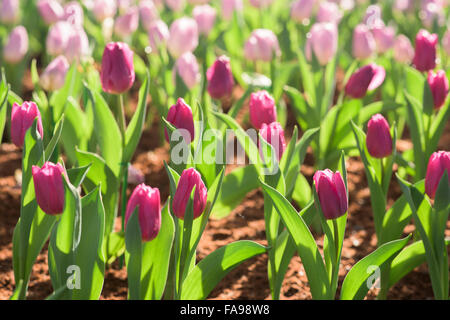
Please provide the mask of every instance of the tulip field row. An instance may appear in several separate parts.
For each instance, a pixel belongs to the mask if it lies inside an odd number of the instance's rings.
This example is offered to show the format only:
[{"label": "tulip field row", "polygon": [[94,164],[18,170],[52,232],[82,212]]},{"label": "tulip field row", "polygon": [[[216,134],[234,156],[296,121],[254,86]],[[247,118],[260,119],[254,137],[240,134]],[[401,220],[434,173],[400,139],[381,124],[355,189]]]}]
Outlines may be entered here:
[{"label": "tulip field row", "polygon": [[[86,0],[0,0],[0,154],[6,145],[21,153],[21,162],[15,173],[21,201],[15,207],[18,219],[10,233],[12,288],[9,300],[29,299],[29,287],[38,258],[44,253],[52,290],[45,298],[55,300],[101,299],[107,271],[113,266],[126,271],[126,295],[129,300],[205,300],[233,269],[255,258],[265,256],[267,286],[272,300],[281,299],[284,281],[294,256],[300,259],[312,300],[362,300],[374,292],[376,299],[386,300],[390,289],[415,269],[424,265],[434,300],[449,299],[448,218],[450,211],[450,148],[448,136],[450,108],[449,88],[450,68],[450,3],[446,0]],[[348,160],[361,162],[361,175],[370,192],[369,214],[376,238],[375,247],[342,273],[342,257],[348,222],[352,217],[352,202],[361,203],[361,199],[349,199]],[[240,240],[226,243],[200,258],[198,249],[211,222],[225,219],[255,190],[264,199],[260,216],[264,223],[264,241]],[[138,151],[150,142],[166,151],[168,158],[156,160],[164,170],[165,184],[153,184],[134,165]],[[303,169],[306,157],[314,170],[309,176]],[[0,216],[8,205],[0,202]]]}]

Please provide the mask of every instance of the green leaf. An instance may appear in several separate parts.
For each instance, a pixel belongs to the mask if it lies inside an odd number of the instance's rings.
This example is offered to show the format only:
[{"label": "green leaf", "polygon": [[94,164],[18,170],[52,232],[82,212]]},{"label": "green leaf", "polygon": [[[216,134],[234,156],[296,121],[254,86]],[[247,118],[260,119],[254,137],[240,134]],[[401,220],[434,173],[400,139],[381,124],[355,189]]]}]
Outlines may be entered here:
[{"label": "green leaf", "polygon": [[125,252],[125,236],[124,232],[120,231],[116,232],[112,232],[106,237],[105,242],[106,240],[106,246],[105,244],[106,249],[107,265],[111,264],[119,257]]},{"label": "green leaf", "polygon": [[91,164],[81,167],[77,167],[69,169],[66,170],[67,174],[68,177],[71,184],[77,188],[82,184],[91,166]]},{"label": "green leaf", "polygon": [[0,143],[1,143],[5,126],[7,113],[7,103],[8,93],[9,89],[2,69],[2,75],[0,85]]},{"label": "green leaf", "polygon": [[64,115],[63,115],[56,125],[55,128],[54,133],[52,137],[45,150],[45,156],[47,162],[51,159],[56,146],[58,143],[61,136],[61,133],[63,129],[64,121]]},{"label": "green leaf", "polygon": [[139,208],[138,205],[126,223],[125,242],[126,250],[125,255],[128,280],[128,299],[133,300],[139,300],[141,296],[141,279],[142,257],[143,248],[141,232],[139,221]]}]

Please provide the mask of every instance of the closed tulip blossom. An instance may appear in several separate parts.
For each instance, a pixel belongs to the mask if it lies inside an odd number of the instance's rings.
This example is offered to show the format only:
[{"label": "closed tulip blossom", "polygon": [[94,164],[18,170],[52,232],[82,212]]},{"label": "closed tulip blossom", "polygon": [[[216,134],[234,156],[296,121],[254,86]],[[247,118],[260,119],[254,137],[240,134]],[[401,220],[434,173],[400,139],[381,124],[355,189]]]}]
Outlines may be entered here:
[{"label": "closed tulip blossom", "polygon": [[130,89],[134,82],[135,78],[135,74],[133,62],[133,52],[126,43],[120,42],[111,42],[106,45],[103,53],[100,77],[101,79],[102,87],[104,91],[113,94],[120,94]]},{"label": "closed tulip blossom", "polygon": [[339,8],[339,7],[336,3],[332,2],[324,1],[319,4],[319,7],[317,15],[317,21],[320,23],[332,23],[338,25],[342,17],[342,13]]},{"label": "closed tulip blossom", "polygon": [[430,156],[427,168],[425,179],[425,192],[432,200],[434,197],[440,181],[446,169],[448,177],[448,181],[450,184],[450,152],[446,151],[437,151]]},{"label": "closed tulip blossom", "polygon": [[269,62],[275,57],[281,55],[278,40],[275,34],[271,30],[265,29],[255,29],[251,34],[245,44],[244,49],[244,54],[245,58],[251,61],[262,61]]},{"label": "closed tulip blossom", "polygon": [[80,4],[76,1],[71,1],[64,6],[64,14],[63,19],[73,25],[77,27],[82,27],[83,25],[84,15],[83,10]]},{"label": "closed tulip blossom", "polygon": [[382,25],[378,25],[373,28],[372,29],[372,33],[376,43],[377,52],[382,53],[386,52],[387,51],[393,47],[395,42],[395,32],[394,28],[387,26]]},{"label": "closed tulip blossom", "polygon": [[433,98],[434,108],[439,109],[444,103],[447,97],[449,89],[449,82],[447,78],[444,70],[439,70],[435,73],[430,70],[428,74],[427,80],[430,87]]},{"label": "closed tulip blossom", "polygon": [[314,3],[314,0],[298,0],[292,3],[291,8],[290,15],[293,20],[297,22],[302,23],[308,19],[310,18],[312,11]]},{"label": "closed tulip blossom", "polygon": [[129,220],[134,211],[138,208],[138,219],[141,233],[142,241],[147,242],[152,240],[157,237],[161,227],[161,206],[160,193],[158,188],[153,188],[142,183],[135,188],[128,201],[125,216],[125,228]]},{"label": "closed tulip blossom", "polygon": [[27,30],[22,26],[16,26],[11,32],[8,37],[6,44],[3,49],[3,56],[5,61],[9,63],[14,64],[19,63],[25,56],[28,50],[28,37]]},{"label": "closed tulip blossom", "polygon": [[450,55],[450,30],[447,30],[443,37],[442,42],[442,46],[445,52],[449,57]]},{"label": "closed tulip blossom", "polygon": [[215,9],[209,5],[205,4],[206,5],[195,6],[192,13],[195,20],[197,22],[198,28],[199,33],[207,36],[210,32],[214,25],[216,17],[216,9]]},{"label": "closed tulip blossom", "polygon": [[18,20],[19,16],[19,0],[1,0],[0,5],[0,21],[3,23],[8,24],[12,24],[16,22]]},{"label": "closed tulip blossom", "polygon": [[404,35],[399,35],[396,39],[394,45],[394,59],[399,62],[402,63],[411,63],[412,60],[414,56],[414,49],[411,44],[410,40]]},{"label": "closed tulip blossom", "polygon": [[266,90],[260,90],[262,91],[255,92],[250,95],[249,110],[250,116],[250,120],[253,126],[260,130],[263,124],[269,124],[277,120],[276,108],[274,99]]},{"label": "closed tulip blossom", "polygon": [[68,42],[65,51],[65,55],[70,64],[74,61],[78,61],[84,57],[88,55],[89,49],[89,43],[88,38],[83,28],[74,28],[74,29],[68,40]]},{"label": "closed tulip blossom", "polygon": [[306,48],[306,58],[311,61],[313,52],[318,61],[321,66],[325,65],[329,63],[334,57],[336,53],[337,49],[338,39],[338,33],[336,25],[332,23],[315,23],[312,27],[307,39]]},{"label": "closed tulip blossom", "polygon": [[64,17],[64,10],[60,3],[58,1],[54,0],[39,0],[37,4],[38,10],[41,16],[46,24],[49,25],[53,24],[60,20]]},{"label": "closed tulip blossom", "polygon": [[73,30],[73,26],[69,23],[65,21],[60,21],[55,24],[51,26],[47,35],[46,42],[46,47],[47,51],[50,55],[55,56],[62,54],[64,54],[67,47],[68,42],[69,38],[72,34]]},{"label": "closed tulip blossom", "polygon": [[333,172],[328,169],[318,171],[314,174],[313,178],[321,209],[326,219],[334,219],[338,218],[346,213],[348,209],[348,198],[347,193],[343,179],[339,171]]},{"label": "closed tulip blossom", "polygon": [[102,22],[106,19],[111,18],[115,15],[117,10],[117,6],[115,0],[94,0],[92,11],[95,18],[98,22]]},{"label": "closed tulip blossom", "polygon": [[184,220],[186,210],[190,197],[192,191],[195,185],[193,201],[193,218],[196,219],[202,214],[206,207],[207,199],[207,189],[202,179],[200,174],[195,168],[184,169],[178,182],[178,185],[175,194],[173,198],[172,206],[173,214],[180,219]]},{"label": "closed tulip blossom", "polygon": [[389,125],[386,119],[380,114],[376,114],[371,117],[368,123],[367,127],[366,144],[368,151],[371,156],[375,158],[383,158],[388,156],[392,154],[393,144],[391,136],[390,131]]},{"label": "closed tulip blossom", "polygon": [[241,0],[222,0],[221,5],[221,10],[223,18],[228,21],[232,19],[235,12],[240,13],[243,11],[243,1]]},{"label": "closed tulip blossom", "polygon": [[166,24],[163,20],[157,20],[153,21],[150,25],[148,30],[149,42],[152,52],[156,52],[158,51],[158,47],[163,46],[165,46],[168,38],[169,38],[169,30]]},{"label": "closed tulip blossom", "polygon": [[186,52],[193,52],[198,45],[198,27],[196,21],[192,18],[187,17],[183,17],[174,21],[171,25],[169,31],[169,38],[167,43],[168,49],[171,55],[176,58],[180,56]]},{"label": "closed tulip blossom", "polygon": [[373,90],[379,87],[383,83],[385,76],[385,69],[381,66],[376,65],[374,62],[359,69],[351,75],[345,87],[345,94],[353,98],[362,98],[366,95],[367,91]]},{"label": "closed tulip blossom", "polygon": [[376,43],[374,37],[365,24],[360,24],[355,27],[353,34],[352,53],[355,58],[363,60],[368,58],[372,56],[375,51],[376,47]]},{"label": "closed tulip blossom", "polygon": [[430,34],[427,30],[421,29],[418,33],[416,37],[415,44],[415,54],[413,59],[413,63],[416,69],[422,72],[428,71],[434,69],[436,66],[436,46],[438,42],[438,38],[437,34]]},{"label": "closed tulip blossom", "polygon": [[59,89],[63,87],[65,80],[66,75],[69,68],[69,64],[67,60],[64,56],[60,55],[53,60],[46,68],[40,77],[40,86],[47,91],[54,91]]},{"label": "closed tulip blossom", "polygon": [[152,22],[159,19],[159,15],[158,10],[152,0],[144,0],[146,1],[141,1],[139,4],[139,8],[140,20],[144,28],[144,29],[148,31],[150,27]]},{"label": "closed tulip blossom", "polygon": [[175,84],[176,76],[178,74],[186,86],[187,88],[191,89],[195,87],[200,81],[201,75],[200,77],[199,68],[195,55],[190,52],[186,52],[176,60],[175,64],[175,68],[173,73],[174,79]]},{"label": "closed tulip blossom", "polygon": [[139,25],[139,11],[137,7],[130,7],[125,13],[117,17],[115,23],[114,28],[114,32],[120,37],[124,38],[129,36],[134,33],[137,29]]},{"label": "closed tulip blossom", "polygon": [[[183,98],[178,98],[176,104],[171,106],[169,109],[167,117],[167,121],[173,125],[177,129],[181,129],[180,133],[186,143],[188,144],[194,140],[195,134],[193,115],[191,107],[187,104]],[[168,133],[166,128],[165,130],[165,138],[169,143],[169,138]]]},{"label": "closed tulip blossom", "polygon": [[32,125],[35,119],[37,118],[37,129],[42,139],[43,135],[43,129],[41,115],[36,103],[27,101],[20,105],[18,103],[14,103],[11,110],[11,139],[14,144],[18,147],[22,147],[24,143],[24,139],[27,131]]},{"label": "closed tulip blossom", "polygon": [[[286,143],[284,135],[284,131],[280,123],[276,122],[273,122],[269,124],[263,123],[259,133],[264,140],[273,147],[274,150],[277,157],[278,161],[280,160],[286,148]],[[263,157],[263,153],[261,142],[259,142],[259,147],[262,158]]]},{"label": "closed tulip blossom", "polygon": [[40,169],[38,166],[32,166],[32,173],[35,191],[36,199],[37,202],[42,211],[49,215],[55,215],[63,213],[65,202],[65,194],[63,177],[64,169],[61,164],[57,163],[46,162]]},{"label": "closed tulip blossom", "polygon": [[210,96],[214,99],[221,99],[231,95],[234,84],[233,76],[231,70],[230,61],[228,57],[223,55],[218,57],[211,67],[207,70],[206,74],[207,82],[208,80],[207,90]]}]

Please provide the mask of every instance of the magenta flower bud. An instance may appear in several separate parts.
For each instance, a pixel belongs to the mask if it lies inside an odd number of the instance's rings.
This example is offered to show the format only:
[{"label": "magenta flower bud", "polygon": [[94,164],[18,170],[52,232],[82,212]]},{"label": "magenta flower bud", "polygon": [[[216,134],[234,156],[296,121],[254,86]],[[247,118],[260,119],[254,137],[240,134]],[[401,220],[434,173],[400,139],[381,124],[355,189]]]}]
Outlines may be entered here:
[{"label": "magenta flower bud", "polygon": [[444,151],[437,151],[432,154],[429,159],[427,170],[425,178],[425,192],[432,200],[435,196],[436,190],[443,175],[445,170],[447,170],[448,180],[450,184],[450,152]]},{"label": "magenta flower bud", "polygon": [[447,55],[450,56],[450,30],[447,30],[443,37],[442,42],[442,46]]},{"label": "magenta flower bud", "polygon": [[197,85],[200,81],[201,75],[200,77],[199,68],[196,57],[190,52],[187,52],[182,55],[176,60],[173,75],[173,80],[176,85],[176,75],[178,74],[181,78],[187,88],[191,89]]},{"label": "magenta flower bud", "polygon": [[355,58],[363,60],[371,57],[374,52],[376,48],[376,43],[374,38],[372,34],[369,30],[366,25],[360,24],[355,27],[353,34],[353,40],[352,53]]},{"label": "magenta flower bud", "polygon": [[290,15],[293,20],[297,22],[302,23],[307,19],[309,19],[311,15],[314,3],[314,0],[298,0],[294,2],[293,2],[291,6],[291,8]]},{"label": "magenta flower bud", "polygon": [[40,208],[48,215],[55,215],[63,213],[65,202],[65,194],[63,178],[64,170],[61,164],[57,163],[46,162],[41,169],[37,166],[32,166],[32,173],[35,191],[36,200]]},{"label": "magenta flower bud", "polygon": [[207,36],[213,27],[215,22],[216,16],[216,9],[207,4],[205,5],[196,6],[193,10],[193,16],[196,22],[197,22],[198,28],[199,33]]},{"label": "magenta flower bud", "polygon": [[13,29],[9,35],[7,42],[3,50],[4,58],[6,62],[13,64],[20,62],[25,56],[28,50],[28,37],[27,30],[22,26],[18,26]]},{"label": "magenta flower bud", "polygon": [[102,22],[106,19],[108,18],[112,18],[116,14],[117,8],[115,0],[94,0],[92,11],[94,16],[97,21]]},{"label": "magenta flower bud", "polygon": [[[195,136],[193,116],[192,110],[190,106],[185,102],[183,98],[178,98],[177,103],[171,106],[168,112],[167,121],[171,123],[176,129],[184,129],[180,131],[180,132],[183,137],[184,141],[188,144],[193,141]],[[169,143],[169,138],[168,133],[166,128],[165,130],[165,138]]]},{"label": "magenta flower bud", "polygon": [[139,11],[137,7],[130,7],[124,14],[119,16],[115,21],[114,30],[116,34],[120,37],[124,38],[129,36],[136,31],[139,25]]},{"label": "magenta flower bud", "polygon": [[183,0],[165,0],[165,2],[168,8],[173,11],[175,12],[179,12],[183,9],[185,5],[185,1]]},{"label": "magenta flower bud", "polygon": [[74,28],[74,29],[68,40],[67,45],[65,49],[65,55],[69,62],[70,63],[74,61],[78,61],[82,58],[88,55],[89,47],[89,43],[88,38],[85,32],[82,28]]},{"label": "magenta flower bud", "polygon": [[359,69],[354,73],[350,77],[345,87],[345,94],[353,98],[361,98],[365,96],[367,92],[373,90],[377,88],[383,83],[385,76],[385,69],[381,66],[376,65],[374,62]]},{"label": "magenta flower bud", "polygon": [[111,42],[106,45],[102,59],[101,74],[100,74],[103,91],[113,94],[120,94],[130,89],[135,81],[135,74],[133,62],[133,52],[126,43],[120,42]]},{"label": "magenta flower bud", "polygon": [[[273,122],[269,124],[263,123],[259,133],[264,140],[273,147],[277,157],[278,161],[280,160],[286,148],[286,144],[284,135],[284,131],[280,123],[276,122]],[[259,148],[262,156],[262,147],[259,141]]]},{"label": "magenta flower bud", "polygon": [[81,28],[83,25],[84,15],[83,10],[80,4],[76,1],[71,1],[64,6],[64,13],[63,20],[64,20],[73,25]]},{"label": "magenta flower bud", "polygon": [[67,60],[64,56],[60,55],[53,60],[47,67],[41,75],[40,78],[40,84],[44,90],[49,91],[54,91],[59,89],[63,87],[65,80],[66,75],[69,68],[69,64]]},{"label": "magenta flower bud", "polygon": [[152,22],[159,19],[159,15],[158,10],[152,0],[145,0],[145,1],[141,1],[139,4],[139,9],[140,19],[143,26],[145,30],[149,31]]},{"label": "magenta flower bud", "polygon": [[449,83],[444,70],[439,70],[435,73],[430,70],[427,79],[433,96],[434,108],[439,109],[444,103],[446,99],[449,89]]},{"label": "magenta flower bud", "polygon": [[249,108],[250,116],[250,120],[253,126],[258,129],[261,129],[263,124],[269,124],[277,120],[277,116],[275,102],[273,97],[265,90],[262,90],[257,92],[251,93],[250,97]]},{"label": "magenta flower bud", "polygon": [[387,51],[393,47],[395,42],[395,30],[391,27],[389,27],[378,25],[373,28],[372,29],[372,33],[376,43],[376,48],[379,53],[383,53]]},{"label": "magenta flower bud", "polygon": [[241,0],[222,0],[221,6],[223,19],[228,21],[232,19],[235,11],[239,13],[243,12],[243,1]]},{"label": "magenta flower bud", "polygon": [[335,55],[337,50],[338,38],[338,33],[336,25],[333,23],[315,23],[312,27],[307,40],[306,57],[308,60],[312,60],[312,53],[313,51],[320,65],[325,65],[333,59]]},{"label": "magenta flower bud", "polygon": [[194,219],[198,218],[202,214],[205,209],[207,201],[207,189],[203,181],[199,172],[193,168],[184,169],[180,177],[177,188],[175,194],[173,198],[172,207],[173,212],[178,218],[183,220],[185,215],[186,209],[192,191],[195,185],[193,201],[193,209]]},{"label": "magenta flower bud", "polygon": [[348,198],[347,193],[343,179],[339,171],[333,172],[328,169],[318,171],[314,174],[313,178],[321,209],[326,219],[334,219],[338,218],[346,213],[348,209]]},{"label": "magenta flower bud", "polygon": [[138,206],[138,219],[141,231],[142,241],[146,242],[152,240],[157,237],[161,227],[161,206],[160,193],[158,188],[153,188],[142,183],[135,188],[128,201],[125,216],[125,227],[126,227],[129,219]]},{"label": "magenta flower bud", "polygon": [[405,36],[403,35],[399,35],[396,39],[394,45],[394,59],[399,62],[402,63],[407,63],[407,64],[411,62],[414,56],[414,49],[411,44],[410,40]]},{"label": "magenta flower bud", "polygon": [[234,81],[231,69],[230,62],[229,58],[223,55],[218,57],[212,66],[207,70],[206,75],[208,83],[207,88],[209,95],[214,99],[220,99],[231,95],[234,84]]},{"label": "magenta flower bud", "polygon": [[332,2],[324,1],[319,4],[319,7],[317,15],[317,22],[322,23],[332,23],[336,25],[339,24],[340,21],[342,17],[342,13],[339,8],[339,7],[336,3]]},{"label": "magenta flower bud", "polygon": [[18,20],[19,16],[19,1],[17,0],[1,0],[0,5],[0,21],[3,23],[8,24],[12,24],[16,22]]},{"label": "magenta flower bud", "polygon": [[180,56],[186,52],[193,52],[198,44],[198,27],[196,22],[193,18],[183,17],[176,20],[171,24],[169,32],[168,49],[171,55],[176,58]]},{"label": "magenta flower bud", "polygon": [[152,52],[157,52],[159,46],[164,46],[166,43],[169,37],[169,30],[166,24],[163,20],[154,20],[149,26],[148,34],[149,38],[149,43],[152,50]]},{"label": "magenta flower bud", "polygon": [[253,7],[258,8],[266,8],[274,1],[272,0],[249,0],[249,2]]},{"label": "magenta flower bud", "polygon": [[265,29],[255,29],[251,34],[245,44],[244,49],[244,55],[248,60],[255,61],[259,60],[269,62],[276,56],[280,56],[281,53],[277,37],[271,30]]},{"label": "magenta flower bud", "polygon": [[60,3],[58,1],[54,0],[39,0],[37,4],[38,10],[45,23],[48,25],[50,25],[57,22],[58,21],[63,18],[64,14],[64,10]]},{"label": "magenta flower bud", "polygon": [[366,144],[368,151],[371,156],[375,158],[383,158],[388,156],[392,154],[393,143],[391,137],[389,125],[386,119],[380,114],[376,114],[371,117],[368,123],[367,127]]},{"label": "magenta flower bud", "polygon": [[436,66],[436,47],[438,40],[437,34],[430,34],[427,30],[421,29],[418,33],[416,37],[415,44],[415,54],[413,59],[413,63],[416,69],[422,72],[434,69]]},{"label": "magenta flower bud", "polygon": [[27,101],[20,105],[17,103],[13,104],[11,112],[11,139],[14,144],[18,147],[22,147],[24,143],[24,139],[27,131],[32,125],[36,117],[37,119],[37,129],[41,137],[43,137],[43,129],[41,115],[39,110],[37,106],[34,102],[29,102]]}]

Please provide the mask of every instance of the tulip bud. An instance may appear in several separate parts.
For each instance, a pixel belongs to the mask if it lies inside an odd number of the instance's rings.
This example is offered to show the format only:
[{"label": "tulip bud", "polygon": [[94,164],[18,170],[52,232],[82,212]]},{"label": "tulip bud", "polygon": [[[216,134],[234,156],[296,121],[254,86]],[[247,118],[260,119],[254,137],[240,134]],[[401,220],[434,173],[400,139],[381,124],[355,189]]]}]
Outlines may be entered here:
[{"label": "tulip bud", "polygon": [[337,4],[333,2],[332,2],[325,1],[320,3],[319,8],[317,15],[317,22],[322,23],[332,23],[336,25],[339,24],[340,21],[342,17],[342,14]]},{"label": "tulip bud", "polygon": [[235,11],[238,12],[242,12],[243,10],[243,1],[241,0],[222,0],[222,6],[221,4],[223,18],[226,20],[231,20]]},{"label": "tulip bud", "polygon": [[449,89],[449,83],[444,70],[439,70],[435,73],[430,70],[427,77],[428,83],[430,87],[433,98],[434,108],[438,109],[443,105],[446,99]]},{"label": "tulip bud", "polygon": [[176,77],[177,73],[180,76],[187,88],[191,89],[196,86],[199,82],[201,77],[199,72],[199,68],[196,57],[190,52],[187,52],[182,55],[176,60],[173,75],[174,81],[176,85]]},{"label": "tulip bud", "polygon": [[376,44],[377,51],[380,53],[383,53],[387,51],[393,47],[395,40],[395,30],[391,27],[387,27],[383,25],[378,25],[373,28],[372,29],[373,36],[375,40]]},{"label": "tulip bud", "polygon": [[22,26],[16,26],[11,32],[8,38],[8,40],[4,48],[4,57],[5,61],[12,64],[16,64],[22,60],[26,54],[28,50],[28,37],[27,30]]},{"label": "tulip bud", "polygon": [[67,46],[65,50],[65,55],[70,63],[76,60],[80,60],[83,57],[88,55],[89,47],[89,43],[88,38],[85,32],[82,28],[74,28],[74,29],[68,40]]},{"label": "tulip bud", "polygon": [[152,47],[152,52],[156,52],[158,51],[158,47],[161,46],[165,45],[167,40],[169,37],[169,32],[168,28],[166,24],[163,20],[155,20],[150,24],[148,32],[149,38],[149,42],[151,49]]},{"label": "tulip bud", "polygon": [[24,143],[24,139],[27,131],[32,125],[36,117],[37,119],[37,129],[42,139],[43,136],[43,129],[41,115],[37,106],[34,102],[26,102],[21,105],[14,103],[12,107],[11,114],[11,139],[14,144],[18,147],[22,147]]},{"label": "tulip bud", "polygon": [[413,63],[416,69],[423,72],[434,69],[436,66],[436,47],[438,40],[437,34],[430,34],[427,30],[421,29],[418,33],[416,37],[415,44],[415,54],[413,59]]},{"label": "tulip bud", "polygon": [[371,117],[368,123],[367,128],[366,145],[369,153],[372,157],[377,158],[383,158],[388,156],[392,154],[393,143],[391,137],[389,125],[386,119],[380,114],[376,114]]},{"label": "tulip bud", "polygon": [[216,16],[216,9],[215,9],[209,5],[202,5],[200,6],[196,6],[193,10],[193,16],[196,22],[197,22],[198,28],[199,33],[207,36],[211,30],[213,28]]},{"label": "tulip bud", "polygon": [[116,5],[115,0],[94,0],[94,2],[92,10],[94,16],[97,21],[102,22],[106,19],[114,17],[115,14],[117,10],[117,6]]},{"label": "tulip bud", "polygon": [[161,225],[161,214],[160,193],[158,188],[152,188],[142,183],[135,188],[128,201],[125,216],[125,227],[126,227],[129,219],[138,206],[138,218],[141,231],[142,240],[145,242],[152,240],[158,235]]},{"label": "tulip bud", "polygon": [[425,178],[425,192],[429,197],[433,199],[434,197],[440,181],[443,175],[445,170],[447,170],[448,180],[450,184],[450,152],[444,151],[437,151],[432,154],[429,159],[427,170]]},{"label": "tulip bud", "polygon": [[220,99],[231,95],[234,84],[233,76],[231,70],[230,61],[228,57],[223,55],[218,57],[212,66],[207,70],[206,75],[208,83],[207,89],[210,96],[214,99]]},{"label": "tulip bud", "polygon": [[159,19],[159,14],[157,9],[152,0],[145,0],[145,1],[141,1],[139,4],[139,9],[140,19],[143,26],[145,30],[149,31],[152,22]]},{"label": "tulip bud", "polygon": [[101,74],[100,73],[103,91],[113,94],[120,94],[130,89],[133,84],[135,79],[135,75],[133,61],[133,52],[126,43],[120,42],[111,42],[105,47],[102,59]]},{"label": "tulip bud", "polygon": [[175,12],[179,12],[183,9],[185,5],[185,1],[183,0],[165,0],[165,2],[168,8],[173,11]]},{"label": "tulip bud", "polygon": [[[178,98],[177,103],[171,106],[168,112],[167,121],[171,123],[176,129],[184,129],[180,131],[180,132],[183,137],[184,141],[188,144],[193,141],[195,136],[193,116],[192,110],[190,106],[185,102],[183,98]],[[165,130],[165,138],[169,143],[169,138],[168,133],[166,128]]]},{"label": "tulip bud", "polygon": [[48,25],[50,25],[57,22],[58,21],[63,18],[64,14],[64,10],[60,3],[58,1],[54,0],[39,0],[37,4],[38,10],[45,23]]},{"label": "tulip bud", "polygon": [[19,16],[19,1],[17,0],[2,0],[0,3],[0,21],[3,23],[8,24],[12,24],[16,22],[18,20]]},{"label": "tulip bud", "polygon": [[250,98],[249,106],[250,116],[250,120],[253,126],[260,130],[263,124],[269,124],[276,121],[277,116],[274,98],[265,90],[262,90],[257,92],[251,93]]},{"label": "tulip bud", "polygon": [[40,77],[40,83],[43,88],[47,91],[54,91],[59,89],[64,86],[66,74],[69,68],[69,64],[67,60],[64,56],[61,55],[57,57],[49,64]]},{"label": "tulip bud", "polygon": [[332,23],[317,23],[312,26],[310,33],[308,34],[306,54],[306,59],[311,60],[313,51],[320,65],[325,65],[333,59],[336,53],[337,49],[338,37],[338,33],[336,25]]},{"label": "tulip bud", "polygon": [[[264,140],[273,147],[277,157],[278,161],[280,160],[286,148],[286,144],[284,135],[284,131],[280,123],[276,122],[273,122],[269,124],[263,123],[259,133]],[[259,144],[260,152],[262,152],[262,147],[260,142]]]},{"label": "tulip bud", "polygon": [[297,22],[302,23],[307,19],[309,19],[311,15],[314,3],[314,0],[298,0],[294,2],[293,2],[291,6],[291,8],[290,15],[293,20]]},{"label": "tulip bud", "polygon": [[326,219],[335,219],[345,214],[348,209],[348,200],[347,191],[342,177],[339,171],[333,172],[328,169],[318,171],[314,174],[313,178],[321,209]]},{"label": "tulip bud", "polygon": [[361,98],[365,96],[368,90],[370,91],[375,89],[380,86],[383,82],[385,77],[385,72],[384,68],[373,63],[372,63],[359,69],[354,73],[350,77],[345,87],[345,93],[353,98]]},{"label": "tulip bud", "polygon": [[64,6],[64,14],[63,19],[74,26],[81,28],[83,25],[84,15],[83,10],[80,4],[76,1],[71,1]]},{"label": "tulip bud", "polygon": [[194,219],[198,218],[202,214],[205,209],[207,200],[207,190],[199,172],[193,168],[184,169],[180,177],[177,188],[175,194],[173,198],[172,207],[173,212],[178,218],[183,220],[185,215],[187,205],[189,201],[191,193],[195,185],[193,201],[193,209]]},{"label": "tulip bud", "polygon": [[72,34],[74,30],[72,25],[64,21],[60,21],[50,27],[46,40],[46,47],[47,51],[50,55],[55,56],[65,53],[67,46],[69,38]]},{"label": "tulip bud", "polygon": [[352,52],[354,57],[361,60],[369,58],[374,52],[376,48],[376,43],[371,32],[369,30],[364,24],[360,24],[355,27],[353,34],[353,41]]},{"label": "tulip bud", "polygon": [[168,49],[171,55],[176,58],[180,56],[186,52],[193,52],[198,44],[198,27],[196,22],[193,18],[183,17],[176,20],[171,24],[169,34],[168,45]]},{"label": "tulip bud", "polygon": [[447,30],[443,37],[442,41],[442,45],[444,50],[449,57],[450,55],[450,30]]},{"label": "tulip bud", "polygon": [[396,39],[394,45],[394,56],[395,60],[401,63],[410,63],[412,60],[414,56],[414,49],[411,44],[410,40],[407,37],[403,35],[399,35]]},{"label": "tulip bud", "polygon": [[124,14],[117,17],[114,27],[115,32],[119,37],[124,38],[129,36],[136,31],[139,25],[139,12],[137,7],[130,7]]},{"label": "tulip bud", "polygon": [[244,54],[247,59],[253,61],[259,60],[269,62],[276,56],[280,56],[281,53],[276,35],[271,30],[265,29],[255,29],[251,34],[245,44],[244,50]]},{"label": "tulip bud", "polygon": [[271,4],[273,0],[249,0],[250,3],[253,7],[258,8],[266,8]]},{"label": "tulip bud", "polygon": [[46,162],[41,169],[37,166],[32,166],[32,173],[35,191],[36,200],[40,208],[48,215],[55,215],[63,213],[65,202],[65,194],[63,178],[64,170],[61,164],[57,163]]}]

